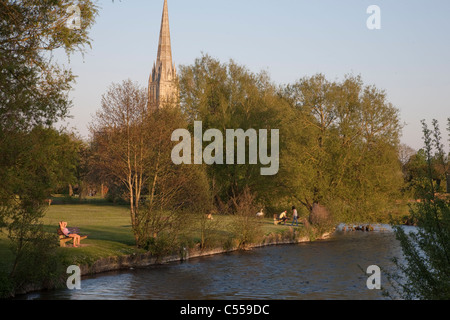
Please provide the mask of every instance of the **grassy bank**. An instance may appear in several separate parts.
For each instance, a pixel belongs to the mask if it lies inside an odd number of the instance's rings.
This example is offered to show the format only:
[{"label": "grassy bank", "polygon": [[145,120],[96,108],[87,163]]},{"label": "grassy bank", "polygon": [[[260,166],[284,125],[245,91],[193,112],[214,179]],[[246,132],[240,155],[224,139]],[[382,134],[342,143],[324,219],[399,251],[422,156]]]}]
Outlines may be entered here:
[{"label": "grassy bank", "polygon": [[[91,264],[100,259],[107,257],[124,255],[136,253],[137,249],[134,246],[134,239],[131,233],[129,214],[126,207],[122,206],[113,206],[102,200],[94,199],[85,202],[73,201],[65,203],[61,199],[47,208],[46,214],[42,221],[45,231],[51,234],[55,235],[55,245],[58,245],[56,231],[61,220],[68,221],[71,226],[80,228],[80,233],[88,235],[90,237],[83,241],[81,248],[74,248],[70,246],[66,248],[57,248],[56,253],[61,264],[68,265],[75,264],[79,265],[86,264]],[[9,274],[14,257],[10,249],[10,242],[4,229],[4,233],[0,233],[0,271],[4,274]]]},{"label": "grassy bank", "polygon": [[[83,201],[61,197],[56,197],[51,205],[47,209],[45,216],[42,220],[45,231],[55,235],[55,244],[57,244],[56,233],[59,222],[63,220],[68,222],[70,227],[78,227],[82,236],[87,234],[88,238],[82,241],[82,247],[74,248],[70,245],[64,248],[57,247],[56,252],[57,256],[62,266],[77,265],[84,266],[83,270],[89,272],[101,272],[132,265],[144,259],[146,264],[165,261],[165,258],[174,259],[180,258],[180,245],[169,250],[163,250],[160,257],[156,251],[149,252],[136,248],[130,220],[129,207],[125,205],[114,205],[102,199],[90,198]],[[207,228],[202,235],[200,217],[191,218],[182,234],[185,241],[182,245],[188,250],[188,256],[192,257],[235,250],[242,245],[239,233],[249,231],[236,228],[236,216],[216,215],[213,221],[206,221]],[[294,228],[289,226],[290,220],[284,225],[274,225],[271,213],[269,216],[252,222],[255,234],[250,243],[245,243],[251,248],[265,245],[311,241],[321,237],[325,230],[317,230],[301,225]],[[0,271],[7,274],[13,260],[12,254],[9,248],[10,242],[5,233],[0,233]],[[407,207],[405,203],[398,203],[397,217],[400,221]],[[206,237],[206,247],[199,246]],[[163,242],[159,248],[165,249]],[[61,279],[68,276],[62,273]]]},{"label": "grassy bank", "polygon": [[[48,208],[42,221],[45,231],[56,235],[59,222],[63,220],[68,222],[70,227],[78,227],[82,236],[87,234],[88,238],[82,241],[82,247],[74,248],[70,245],[64,248],[57,248],[57,254],[64,263],[68,265],[74,264],[79,265],[92,265],[100,260],[115,257],[143,255],[147,252],[136,248],[130,222],[129,208],[125,205],[113,205],[101,199],[92,198],[85,201],[74,200],[62,198],[56,198]],[[213,221],[206,222],[212,227],[207,230],[208,235],[208,246],[204,251],[232,249],[239,245],[233,226],[235,217],[216,215]],[[281,242],[299,237],[307,233],[302,226],[295,228],[289,227],[289,224],[275,226],[272,218],[266,217],[255,222],[258,226],[258,233],[254,244],[258,245],[271,242]],[[189,227],[184,234],[190,250],[201,252],[200,245],[202,237],[200,226],[195,223],[189,222]],[[0,269],[6,272],[13,259],[9,246],[9,240],[5,233],[0,233]]]}]

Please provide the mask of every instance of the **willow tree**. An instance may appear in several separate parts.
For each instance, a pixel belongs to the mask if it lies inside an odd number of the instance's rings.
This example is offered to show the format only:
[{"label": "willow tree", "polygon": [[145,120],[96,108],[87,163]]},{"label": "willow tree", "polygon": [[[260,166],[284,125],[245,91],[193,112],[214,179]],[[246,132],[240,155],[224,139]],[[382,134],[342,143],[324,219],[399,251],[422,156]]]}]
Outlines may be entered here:
[{"label": "willow tree", "polygon": [[[385,92],[373,86],[365,86],[360,77],[348,76],[342,81],[328,81],[322,73],[311,77],[306,77],[286,87],[284,95],[295,111],[296,129],[288,139],[289,151],[282,160],[286,168],[286,186],[296,200],[304,205],[311,213],[316,208],[320,208],[319,212],[332,211],[340,221],[359,221],[376,220],[393,199],[399,190],[402,182],[402,174],[397,154],[401,127],[398,110],[389,103]],[[324,218],[330,219],[329,215],[325,214]]]},{"label": "willow tree", "polygon": [[[192,65],[180,66],[180,80],[181,106],[188,118],[191,131],[194,131],[193,125],[195,121],[201,121],[204,133],[210,129],[219,130],[225,138],[226,131],[242,129],[246,133],[249,129],[256,130],[268,130],[268,136],[272,129],[280,130],[280,150],[285,150],[283,137],[289,132],[288,122],[291,117],[291,111],[288,104],[280,97],[278,87],[273,83],[266,72],[255,73],[231,60],[225,64],[207,54],[195,60]],[[253,145],[246,139],[246,151],[244,164],[215,163],[208,167],[208,174],[215,194],[216,204],[220,205],[221,209],[229,207],[226,202],[237,198],[248,187],[252,192],[257,194],[257,200],[268,205],[275,203],[281,196],[282,188],[278,188],[279,182],[276,175],[270,176],[262,176],[261,168],[267,167],[259,161],[255,164],[250,161],[250,148],[258,145]],[[235,212],[238,204],[235,203],[230,206]],[[206,143],[202,147],[208,147]],[[225,151],[225,140],[223,144]],[[269,142],[269,151],[271,146]]]}]

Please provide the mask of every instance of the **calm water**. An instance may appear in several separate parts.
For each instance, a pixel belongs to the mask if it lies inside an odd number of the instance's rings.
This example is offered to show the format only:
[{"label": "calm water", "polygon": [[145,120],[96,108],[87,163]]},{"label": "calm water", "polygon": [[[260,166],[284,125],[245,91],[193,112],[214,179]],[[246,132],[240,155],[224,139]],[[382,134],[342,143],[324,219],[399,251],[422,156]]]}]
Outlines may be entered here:
[{"label": "calm water", "polygon": [[[242,252],[195,259],[188,262],[105,274],[89,278],[82,278],[82,289],[77,291],[63,290],[31,294],[24,298],[30,299],[119,300],[209,300],[283,299],[285,300],[320,299],[356,300],[361,299],[383,299],[381,292],[368,290],[366,284],[368,277],[361,269],[365,270],[372,265],[377,265],[383,269],[392,268],[391,258],[402,254],[393,232],[381,232],[367,233],[359,232],[347,233],[337,232],[331,239],[305,244],[267,247],[247,252]],[[383,286],[389,287],[385,277],[382,277]]]}]

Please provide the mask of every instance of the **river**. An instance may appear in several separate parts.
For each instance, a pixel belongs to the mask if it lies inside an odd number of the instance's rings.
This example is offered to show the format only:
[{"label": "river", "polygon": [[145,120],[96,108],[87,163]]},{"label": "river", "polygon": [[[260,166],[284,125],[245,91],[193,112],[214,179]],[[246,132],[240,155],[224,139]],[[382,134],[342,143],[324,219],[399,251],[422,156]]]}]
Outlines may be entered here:
[{"label": "river", "polygon": [[[330,239],[302,244],[265,247],[246,252],[241,252],[198,258],[185,262],[117,272],[112,272],[82,279],[81,290],[72,290],[65,289],[48,292],[33,293],[21,298],[27,299],[62,300],[264,300],[368,300],[385,299],[380,290],[369,290],[366,283],[369,276],[365,272],[369,266],[376,265],[385,270],[389,270],[393,268],[392,257],[401,257],[401,250],[392,231],[377,232],[336,232]],[[382,274],[382,286],[389,288],[386,276]]]}]

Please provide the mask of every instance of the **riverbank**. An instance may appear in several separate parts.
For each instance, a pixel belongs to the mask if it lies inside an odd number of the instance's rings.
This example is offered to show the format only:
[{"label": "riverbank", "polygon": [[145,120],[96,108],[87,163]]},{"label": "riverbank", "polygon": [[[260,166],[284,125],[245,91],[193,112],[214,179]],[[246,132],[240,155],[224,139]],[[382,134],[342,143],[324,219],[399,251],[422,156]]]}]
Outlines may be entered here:
[{"label": "riverbank", "polygon": [[[321,235],[305,236],[295,239],[296,230],[291,227],[286,227],[286,233],[273,233],[265,236],[262,242],[247,245],[245,248],[240,247],[226,248],[220,247],[213,249],[186,248],[181,252],[161,257],[155,256],[151,252],[111,256],[98,259],[92,263],[80,264],[81,278],[111,272],[142,268],[186,261],[197,258],[231,253],[234,252],[272,246],[291,245],[328,239],[332,235],[333,231],[325,233]],[[65,286],[66,278],[70,275],[62,275],[59,282],[55,282],[51,285],[42,286],[35,284],[30,284],[15,292],[15,296],[25,295],[36,292],[54,290]],[[73,250],[71,247],[66,249]]]},{"label": "riverbank", "polygon": [[[87,239],[82,241],[80,249],[69,246],[64,248],[56,248],[54,254],[59,271],[53,273],[52,277],[41,282],[36,282],[36,277],[32,276],[33,281],[25,281],[21,278],[22,284],[14,292],[18,295],[38,291],[64,287],[68,276],[66,272],[68,266],[75,265],[80,266],[83,277],[111,271],[125,270],[132,268],[142,268],[154,265],[183,261],[200,257],[230,253],[240,250],[250,250],[257,247],[300,243],[323,239],[327,236],[310,227],[306,228],[301,225],[295,228],[288,225],[274,225],[273,218],[260,219],[255,222],[260,230],[259,235],[252,240],[250,244],[243,245],[232,226],[237,224],[232,216],[215,216],[213,221],[208,221],[206,246],[200,249],[200,244],[204,239],[200,234],[200,227],[193,222],[189,222],[189,229],[184,236],[188,240],[185,245],[179,245],[169,254],[153,250],[153,254],[135,247],[134,239],[129,220],[128,206],[113,205],[104,201],[98,200],[85,203],[69,203],[53,204],[49,207],[43,220],[44,230],[51,234],[55,234],[59,221],[68,221],[71,226],[79,228],[81,233],[88,235]],[[3,279],[9,281],[7,277],[13,258],[9,240],[5,234],[0,234],[0,273],[4,275]],[[5,282],[3,288],[7,287]]]},{"label": "riverbank", "polygon": [[[385,298],[380,291],[367,289],[367,277],[361,269],[376,264],[384,270],[391,270],[392,264],[391,257],[398,254],[399,244],[395,240],[395,234],[390,232],[334,232],[329,240],[312,242],[296,245],[267,246],[248,251],[241,251],[192,259],[182,263],[171,263],[161,266],[145,268],[136,268],[104,273],[83,278],[81,284],[82,290],[70,290],[66,288],[35,293],[16,298],[38,300],[103,300],[187,301],[191,300],[218,301],[233,301],[257,300],[269,301],[280,300],[287,301],[316,300],[379,300]],[[383,287],[389,284],[383,281]]]},{"label": "riverbank", "polygon": [[[136,254],[111,257],[100,259],[93,263],[88,265],[81,265],[80,267],[82,276],[89,276],[114,271],[119,271],[134,268],[143,268],[163,264],[187,261],[191,259],[203,257],[230,253],[242,250],[250,250],[263,247],[281,245],[297,244],[328,239],[332,234],[332,232],[327,232],[319,236],[310,237],[306,236],[296,239],[293,238],[289,239],[284,235],[280,233],[276,234],[270,234],[264,237],[263,242],[259,243],[249,244],[245,248],[239,247],[235,247],[226,249],[222,247],[212,249],[184,248],[182,252],[161,257],[155,257],[152,253]],[[288,233],[296,232],[290,227]]]}]

